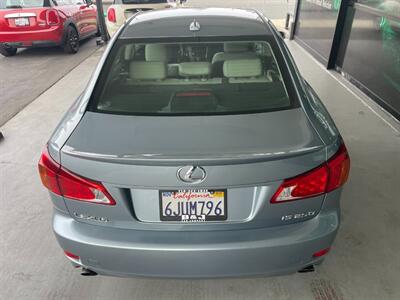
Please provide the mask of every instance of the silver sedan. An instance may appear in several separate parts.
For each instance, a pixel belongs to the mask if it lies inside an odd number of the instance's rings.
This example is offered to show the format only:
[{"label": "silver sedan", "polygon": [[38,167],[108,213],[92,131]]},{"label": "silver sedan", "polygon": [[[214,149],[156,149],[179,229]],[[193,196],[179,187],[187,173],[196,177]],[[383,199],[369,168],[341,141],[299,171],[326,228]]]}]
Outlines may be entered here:
[{"label": "silver sedan", "polygon": [[60,245],[73,265],[83,267],[83,275],[146,276],[191,278],[260,275],[273,275],[312,270],[314,265],[321,263],[334,241],[340,222],[340,194],[349,174],[350,160],[343,141],[331,118],[316,94],[300,75],[280,34],[266,18],[254,11],[227,9],[172,9],[137,14],[120,29],[108,46],[86,89],[61,121],[44,150],[38,166],[42,182],[49,191],[54,207],[53,229]]}]

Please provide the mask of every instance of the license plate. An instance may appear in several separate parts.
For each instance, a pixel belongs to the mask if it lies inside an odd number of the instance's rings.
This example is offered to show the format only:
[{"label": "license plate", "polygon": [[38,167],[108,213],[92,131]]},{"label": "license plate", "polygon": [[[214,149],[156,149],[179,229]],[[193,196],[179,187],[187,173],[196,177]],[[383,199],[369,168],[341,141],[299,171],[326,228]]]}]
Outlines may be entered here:
[{"label": "license plate", "polygon": [[199,222],[216,221],[222,221],[227,220],[227,190],[216,190],[200,189],[198,190],[177,190],[161,191],[159,192],[160,198],[160,217],[161,221]]},{"label": "license plate", "polygon": [[29,26],[29,18],[16,18],[15,21],[15,25],[18,26]]}]

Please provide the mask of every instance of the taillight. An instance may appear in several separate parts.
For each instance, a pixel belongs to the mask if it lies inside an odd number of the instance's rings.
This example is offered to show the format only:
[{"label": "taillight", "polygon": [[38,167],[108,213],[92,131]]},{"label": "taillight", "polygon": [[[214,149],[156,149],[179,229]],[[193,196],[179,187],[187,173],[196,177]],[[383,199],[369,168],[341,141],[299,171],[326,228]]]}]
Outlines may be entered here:
[{"label": "taillight", "polygon": [[109,22],[116,23],[116,13],[114,8],[110,7],[107,12],[107,17]]},{"label": "taillight", "polygon": [[60,165],[53,160],[50,156],[48,152],[46,147],[42,154],[38,164],[39,172],[41,179],[43,185],[48,189],[54,193],[58,195],[62,195],[61,194],[57,180],[57,175],[59,171],[60,167]]},{"label": "taillight", "polygon": [[70,199],[106,205],[116,205],[115,201],[100,182],[81,177],[63,168],[51,158],[46,147],[41,156],[38,166],[41,179],[44,186],[52,192],[56,194]]},{"label": "taillight", "polygon": [[329,175],[329,179],[327,187],[327,192],[333,191],[343,185],[347,182],[350,170],[350,158],[348,154],[347,150],[344,144],[342,144],[336,154],[332,158],[328,160],[327,164],[329,169],[330,174]]},{"label": "taillight", "polygon": [[276,203],[296,200],[306,198],[317,196],[325,193],[327,183],[328,179],[328,168],[324,165],[320,167],[309,172],[290,179],[286,179],[278,189],[272,198],[270,203]]},{"label": "taillight", "polygon": [[336,154],[325,163],[322,165],[306,173],[300,175],[293,178],[287,179],[283,182],[271,199],[271,203],[278,203],[314,197],[334,190],[343,185],[347,181],[350,169],[350,159],[344,144],[342,144]]},{"label": "taillight", "polygon": [[60,18],[58,13],[57,10],[51,9],[50,9],[46,11],[46,23],[51,26],[52,25],[58,25],[60,22]]}]

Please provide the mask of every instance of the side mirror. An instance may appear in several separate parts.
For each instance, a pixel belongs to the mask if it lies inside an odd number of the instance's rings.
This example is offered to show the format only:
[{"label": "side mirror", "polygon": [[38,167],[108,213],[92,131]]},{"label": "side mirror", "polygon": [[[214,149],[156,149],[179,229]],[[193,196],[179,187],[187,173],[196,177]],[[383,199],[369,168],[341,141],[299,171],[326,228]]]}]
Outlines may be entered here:
[{"label": "side mirror", "polygon": [[279,31],[279,33],[284,40],[286,37],[285,32],[283,31]]}]

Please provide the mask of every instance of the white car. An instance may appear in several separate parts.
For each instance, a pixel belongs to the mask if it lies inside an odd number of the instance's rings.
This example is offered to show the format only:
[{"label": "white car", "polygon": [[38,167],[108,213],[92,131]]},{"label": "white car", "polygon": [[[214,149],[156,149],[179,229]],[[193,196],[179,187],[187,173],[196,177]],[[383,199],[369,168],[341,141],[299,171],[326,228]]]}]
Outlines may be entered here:
[{"label": "white car", "polygon": [[187,2],[187,0],[114,0],[112,5],[108,8],[107,13],[106,23],[109,34],[113,36],[118,29],[123,25],[125,21],[133,15],[139,12],[152,10],[181,7],[183,3]]}]

